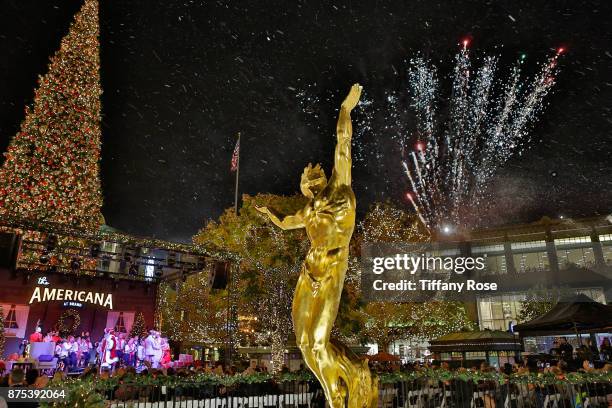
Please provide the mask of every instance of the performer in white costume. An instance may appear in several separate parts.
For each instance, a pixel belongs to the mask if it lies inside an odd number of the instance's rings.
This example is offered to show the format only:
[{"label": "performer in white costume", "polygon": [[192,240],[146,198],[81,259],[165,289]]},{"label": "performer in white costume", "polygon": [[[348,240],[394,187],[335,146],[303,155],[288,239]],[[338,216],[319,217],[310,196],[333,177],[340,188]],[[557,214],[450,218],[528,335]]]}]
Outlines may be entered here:
[{"label": "performer in white costume", "polygon": [[158,368],[162,356],[162,352],[159,337],[159,333],[154,330],[150,330],[149,335],[145,340],[145,350],[146,358],[151,364],[151,368]]}]

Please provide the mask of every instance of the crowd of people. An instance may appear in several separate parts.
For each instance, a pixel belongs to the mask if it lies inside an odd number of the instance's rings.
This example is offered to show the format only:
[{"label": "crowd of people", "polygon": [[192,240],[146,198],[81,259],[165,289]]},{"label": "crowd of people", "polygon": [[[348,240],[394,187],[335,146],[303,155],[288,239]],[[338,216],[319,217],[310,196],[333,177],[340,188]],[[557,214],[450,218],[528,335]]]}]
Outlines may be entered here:
[{"label": "crowd of people", "polygon": [[550,355],[566,360],[576,358],[583,360],[596,361],[594,360],[608,361],[612,360],[612,346],[608,337],[603,339],[599,347],[590,339],[587,339],[586,343],[582,344],[574,350],[574,348],[565,337],[554,338],[553,347],[549,350]]},{"label": "crowd of people", "polygon": [[163,337],[160,332],[151,329],[147,336],[131,336],[126,333],[117,333],[111,328],[104,329],[103,337],[93,343],[89,332],[83,332],[79,335],[70,335],[62,337],[57,331],[50,331],[43,336],[41,328],[37,327],[36,331],[29,336],[29,341],[24,341],[22,349],[22,355],[27,356],[34,342],[50,342],[55,344],[54,355],[58,360],[58,370],[63,371],[74,372],[93,365],[113,370],[118,367],[129,366],[133,367],[139,372],[146,368],[145,361],[153,368],[169,367],[172,363],[170,347],[167,337]]}]

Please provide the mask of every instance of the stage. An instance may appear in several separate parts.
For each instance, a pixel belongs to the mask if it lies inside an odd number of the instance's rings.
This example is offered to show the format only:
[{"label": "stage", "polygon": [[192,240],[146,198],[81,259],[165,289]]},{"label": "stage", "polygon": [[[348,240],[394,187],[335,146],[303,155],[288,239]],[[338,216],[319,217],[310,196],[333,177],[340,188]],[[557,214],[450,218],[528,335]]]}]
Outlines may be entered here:
[{"label": "stage", "polygon": [[5,355],[19,352],[19,346],[23,339],[28,339],[35,329],[39,320],[43,335],[56,328],[64,331],[64,335],[79,335],[83,332],[90,332],[92,342],[97,342],[102,336],[105,327],[113,327],[121,331],[129,333],[137,314],[143,313],[146,328],[153,328],[157,284],[147,282],[116,280],[112,278],[83,276],[79,277],[62,274],[19,271],[13,272],[6,268],[0,270],[0,304],[3,309],[6,341]]}]

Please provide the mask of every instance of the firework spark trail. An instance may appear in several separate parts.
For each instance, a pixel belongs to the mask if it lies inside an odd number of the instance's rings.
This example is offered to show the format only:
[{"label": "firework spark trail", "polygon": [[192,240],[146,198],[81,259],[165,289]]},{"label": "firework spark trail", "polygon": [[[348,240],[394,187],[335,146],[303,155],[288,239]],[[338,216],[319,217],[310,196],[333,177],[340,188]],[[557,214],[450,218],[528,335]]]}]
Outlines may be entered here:
[{"label": "firework spark trail", "polygon": [[456,55],[456,61],[451,99],[451,112],[448,130],[450,141],[448,149],[452,154],[452,162],[450,173],[452,180],[452,193],[451,218],[455,220],[457,216],[456,211],[459,207],[458,198],[458,192],[462,187],[462,175],[460,171],[466,150],[464,145],[466,139],[465,125],[468,118],[469,104],[470,78],[470,61],[466,43],[464,43],[464,48]]}]

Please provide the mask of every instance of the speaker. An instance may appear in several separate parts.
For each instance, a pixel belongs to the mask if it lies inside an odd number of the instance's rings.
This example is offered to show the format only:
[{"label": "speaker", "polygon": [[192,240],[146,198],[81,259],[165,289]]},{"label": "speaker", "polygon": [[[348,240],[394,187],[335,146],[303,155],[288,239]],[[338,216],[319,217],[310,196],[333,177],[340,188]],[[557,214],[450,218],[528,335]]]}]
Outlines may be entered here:
[{"label": "speaker", "polygon": [[20,241],[20,236],[16,234],[8,232],[0,232],[0,268],[7,268],[10,270],[14,270],[16,265],[17,256],[19,251]]},{"label": "speaker", "polygon": [[228,283],[230,271],[230,262],[213,261],[211,269],[209,273],[209,285],[211,289],[225,289]]}]

